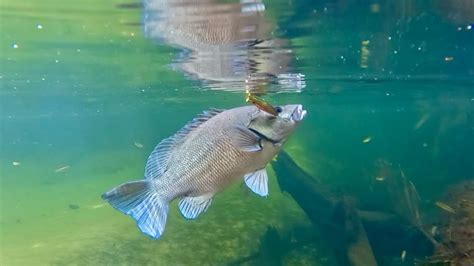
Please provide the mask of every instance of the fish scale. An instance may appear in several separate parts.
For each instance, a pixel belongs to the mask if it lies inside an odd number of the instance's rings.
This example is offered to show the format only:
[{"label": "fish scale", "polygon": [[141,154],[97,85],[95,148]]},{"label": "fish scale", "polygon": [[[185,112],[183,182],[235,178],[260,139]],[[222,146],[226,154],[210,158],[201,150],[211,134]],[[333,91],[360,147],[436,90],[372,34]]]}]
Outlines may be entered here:
[{"label": "fish scale", "polygon": [[145,169],[145,179],[138,181],[134,181],[123,184],[107,192],[103,196],[113,207],[135,219],[140,230],[153,238],[158,238],[162,235],[166,223],[169,203],[175,199],[179,199],[178,207],[185,218],[194,219],[207,210],[211,203],[214,195],[229,186],[234,181],[245,178],[245,184],[258,195],[265,197],[268,193],[267,176],[265,167],[280,149],[282,144],[306,114],[301,105],[285,105],[276,109],[281,113],[271,114],[261,110],[254,106],[246,106],[224,111],[212,109],[203,113],[188,123],[173,136],[164,140],[158,144],[149,156]]},{"label": "fish scale", "polygon": [[[195,135],[198,137],[194,138],[191,135],[189,142],[195,142],[188,148],[196,152],[190,152],[186,150],[182,153],[178,153],[173,157],[179,160],[187,160],[183,158],[189,158],[190,163],[186,164],[181,177],[182,183],[195,187],[196,192],[192,192],[191,194],[199,194],[216,188],[211,186],[213,182],[206,182],[206,180],[213,180],[220,177],[225,177],[226,173],[225,172],[226,165],[221,164],[230,161],[234,161],[234,158],[228,158],[232,156],[230,145],[225,145],[222,137],[218,134],[212,134],[201,137],[199,130],[196,130]],[[217,162],[211,171],[208,171],[208,162],[213,162]],[[183,187],[181,191],[174,191],[181,195],[188,190],[187,187]],[[208,152],[212,145],[213,150],[210,154],[202,153],[203,151]],[[226,151],[225,155],[215,152],[219,150],[224,150]],[[209,145],[204,145],[200,143],[206,143]],[[228,160],[223,160],[226,156]],[[165,175],[162,179],[166,179]],[[185,146],[187,143],[183,143]],[[220,182],[216,182],[217,185]],[[203,141],[204,138],[206,142]]]}]

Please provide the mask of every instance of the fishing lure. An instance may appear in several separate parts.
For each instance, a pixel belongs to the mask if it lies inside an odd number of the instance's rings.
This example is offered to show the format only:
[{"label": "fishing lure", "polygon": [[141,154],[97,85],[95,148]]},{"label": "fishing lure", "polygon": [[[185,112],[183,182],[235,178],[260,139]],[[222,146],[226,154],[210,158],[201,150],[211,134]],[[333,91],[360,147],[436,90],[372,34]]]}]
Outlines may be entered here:
[{"label": "fishing lure", "polygon": [[255,105],[257,108],[275,116],[278,116],[279,110],[278,112],[278,107],[276,108],[271,105],[271,104],[260,98],[249,93],[247,93],[246,102],[249,102]]}]

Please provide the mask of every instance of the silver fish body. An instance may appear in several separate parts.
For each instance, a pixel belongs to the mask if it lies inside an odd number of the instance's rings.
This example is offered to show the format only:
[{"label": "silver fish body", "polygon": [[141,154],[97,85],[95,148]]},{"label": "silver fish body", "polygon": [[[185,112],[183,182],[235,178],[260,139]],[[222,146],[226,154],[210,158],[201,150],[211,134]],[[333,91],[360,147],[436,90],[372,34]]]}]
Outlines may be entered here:
[{"label": "silver fish body", "polygon": [[203,113],[190,122],[173,136],[160,142],[149,157],[145,169],[145,179],[126,183],[119,186],[103,194],[103,198],[109,202],[113,207],[135,219],[141,231],[153,238],[158,238],[162,235],[166,222],[169,202],[175,199],[180,199],[178,206],[183,216],[189,219],[195,218],[209,207],[215,194],[223,190],[233,182],[243,178],[250,190],[264,197],[268,194],[267,179],[265,167],[280,150],[283,143],[306,114],[301,105],[286,105],[281,107],[279,115],[275,116],[264,112],[253,106],[247,106],[226,110],[218,110],[214,109]]},{"label": "silver fish body", "polygon": [[198,196],[207,193],[215,193],[223,189],[234,180],[240,178],[245,174],[263,168],[278,151],[279,147],[263,139],[261,145],[265,147],[260,153],[242,151],[233,145],[232,136],[235,125],[240,123],[249,124],[252,113],[256,112],[256,107],[249,106],[223,112],[210,119],[195,130],[189,133],[181,145],[172,151],[169,163],[173,167],[164,173],[163,177],[150,176],[155,186],[165,198],[171,200],[181,196]]}]

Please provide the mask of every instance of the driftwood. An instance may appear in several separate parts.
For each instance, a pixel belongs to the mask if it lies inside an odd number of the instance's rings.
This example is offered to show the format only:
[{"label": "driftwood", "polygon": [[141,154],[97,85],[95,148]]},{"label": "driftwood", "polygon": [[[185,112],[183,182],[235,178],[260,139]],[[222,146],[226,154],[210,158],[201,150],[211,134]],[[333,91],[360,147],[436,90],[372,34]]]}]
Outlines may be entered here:
[{"label": "driftwood", "polygon": [[281,265],[285,256],[290,252],[294,250],[302,247],[313,242],[313,238],[310,233],[306,235],[305,239],[298,239],[298,241],[292,241],[287,237],[281,236],[278,232],[278,230],[273,227],[268,227],[266,232],[261,238],[259,247],[256,252],[253,253],[248,256],[238,259],[225,265],[231,266],[244,265],[272,265],[276,266]]},{"label": "driftwood", "polygon": [[378,171],[383,173],[384,179],[383,183],[385,188],[385,193],[388,197],[388,199],[391,204],[391,211],[399,217],[404,220],[404,223],[408,224],[420,232],[434,247],[438,247],[440,244],[435,239],[430,232],[429,232],[424,228],[419,208],[420,204],[420,198],[416,188],[412,181],[408,178],[400,167],[401,166],[395,167],[390,162],[380,159],[376,161],[376,167]]},{"label": "driftwood", "polygon": [[310,220],[316,225],[325,236],[326,240],[333,248],[336,257],[340,265],[365,265],[363,266],[377,265],[375,258],[364,228],[356,210],[348,201],[335,196],[327,190],[299,167],[286,152],[281,152],[278,156],[276,160],[272,162],[272,166],[276,174],[279,185],[282,190],[288,192],[305,212]]},{"label": "driftwood", "polygon": [[422,226],[419,210],[419,198],[415,187],[399,168],[395,171],[391,169],[386,175],[385,184],[388,201],[391,206],[390,210],[374,211],[366,211],[357,209],[348,199],[336,195],[328,190],[326,186],[318,182],[314,178],[299,167],[286,152],[281,152],[276,161],[272,161],[272,166],[275,171],[278,183],[282,191],[289,193],[304,211],[309,219],[325,234],[327,242],[331,244],[340,265],[377,265],[377,259],[383,265],[387,260],[401,260],[401,251],[409,252],[412,259],[417,256],[422,257],[432,254],[434,248],[440,244]]},{"label": "driftwood", "polygon": [[[377,265],[377,261],[382,264],[391,263],[392,260],[403,260],[400,255],[402,251],[409,254],[411,262],[416,257],[420,258],[429,256],[439,244],[430,233],[423,229],[418,207],[419,203],[419,198],[413,183],[408,180],[400,169],[394,172],[392,167],[385,175],[384,187],[388,202],[391,206],[388,214],[387,210],[377,211],[368,211],[356,209],[349,199],[334,194],[329,189],[299,167],[288,154],[283,151],[278,156],[276,160],[271,163],[274,170],[281,190],[288,193],[292,197],[305,213],[324,238],[324,242],[333,250],[333,255],[339,265]],[[309,234],[303,239],[291,241],[281,236],[275,228],[269,228],[260,241],[260,246],[257,251],[248,256],[234,261],[229,265],[259,265],[263,262],[271,262],[271,265],[281,265],[284,258],[291,251],[297,249],[314,241],[314,237]]]}]

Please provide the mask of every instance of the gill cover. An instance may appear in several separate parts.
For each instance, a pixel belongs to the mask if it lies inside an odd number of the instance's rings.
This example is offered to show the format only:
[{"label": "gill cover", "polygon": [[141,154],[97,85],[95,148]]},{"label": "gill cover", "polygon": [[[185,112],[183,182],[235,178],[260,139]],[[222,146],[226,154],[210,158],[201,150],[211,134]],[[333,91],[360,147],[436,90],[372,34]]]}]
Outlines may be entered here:
[{"label": "gill cover", "polygon": [[248,128],[253,131],[264,137],[270,141],[276,143],[283,142],[287,136],[291,134],[295,128],[297,124],[297,122],[301,121],[305,114],[305,111],[303,110],[301,105],[286,105],[275,108],[280,108],[280,111],[277,116],[268,113],[260,110],[254,115],[249,124]]}]

